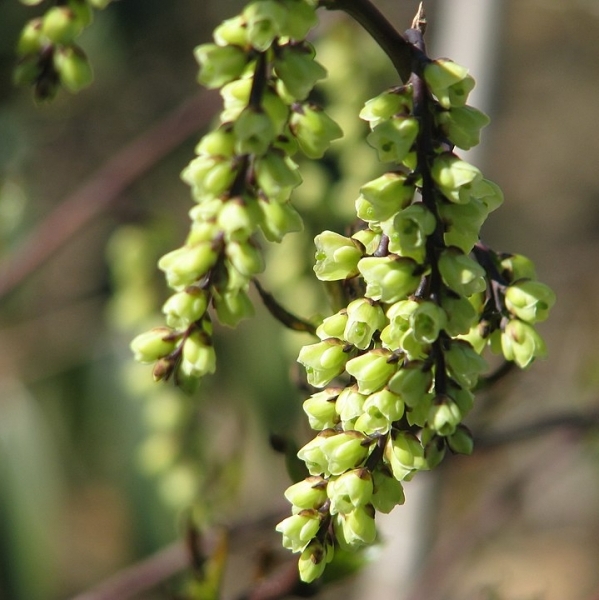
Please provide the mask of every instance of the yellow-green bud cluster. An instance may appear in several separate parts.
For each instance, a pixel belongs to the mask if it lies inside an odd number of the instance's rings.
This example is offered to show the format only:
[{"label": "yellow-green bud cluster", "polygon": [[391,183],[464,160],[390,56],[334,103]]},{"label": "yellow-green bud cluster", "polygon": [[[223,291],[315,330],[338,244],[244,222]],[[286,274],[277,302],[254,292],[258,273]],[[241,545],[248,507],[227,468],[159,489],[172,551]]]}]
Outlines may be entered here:
[{"label": "yellow-green bud cluster", "polygon": [[503,197],[497,185],[485,179],[479,169],[454,155],[453,146],[468,149],[479,142],[480,129],[489,122],[485,114],[465,104],[474,84],[466,69],[448,60],[424,60],[406,85],[389,90],[367,102],[360,115],[371,125],[368,140],[382,162],[394,163],[393,169],[363,186],[356,204],[357,216],[365,225],[349,237],[327,230],[316,237],[315,273],[321,281],[339,281],[354,294],[347,306],[322,321],[316,332],[321,341],[302,347],[297,360],[305,367],[308,384],[321,389],[310,396],[302,405],[312,428],[320,432],[298,452],[311,476],[292,486],[285,493],[295,514],[279,524],[284,546],[300,554],[300,575],[307,582],[320,575],[337,547],[349,549],[372,543],[376,539],[375,512],[387,512],[404,501],[402,483],[421,470],[432,469],[442,460],[448,447],[452,452],[472,453],[472,436],[462,422],[473,406],[473,391],[487,364],[480,354],[489,341],[509,359],[524,367],[544,352],[544,344],[532,324],[545,318],[555,298],[548,287],[536,281],[527,261],[520,257],[501,257],[479,243],[480,229],[488,214],[501,204]]},{"label": "yellow-green bud cluster", "polygon": [[325,69],[315,61],[313,47],[303,39],[316,22],[315,3],[308,0],[255,0],[248,4],[240,15],[221,24],[215,31],[213,42],[198,46],[194,53],[200,67],[198,78],[200,83],[211,88],[220,88],[224,104],[218,127],[204,136],[196,147],[196,156],[182,172],[182,178],[190,187],[196,205],[190,210],[191,228],[185,244],[162,257],[158,264],[175,293],[164,306],[168,326],[162,354],[139,352],[139,337],[131,344],[139,358],[148,362],[156,359],[155,379],[166,379],[173,375],[176,382],[190,388],[200,376],[215,371],[215,358],[211,340],[211,306],[222,324],[233,326],[254,312],[248,293],[250,280],[264,269],[263,259],[258,239],[260,232],[268,241],[279,242],[288,232],[301,230],[302,220],[290,202],[291,193],[302,181],[292,156],[299,150],[311,158],[322,156],[332,140],[341,136],[341,129],[308,98],[315,83],[326,75]]},{"label": "yellow-green bud cluster", "polygon": [[[52,99],[60,86],[74,93],[89,85],[93,78],[92,68],[86,55],[76,41],[85,28],[89,26],[93,19],[93,9],[104,9],[112,0],[67,0],[49,8],[43,16],[31,20],[24,26],[17,44],[18,61],[14,74],[15,83],[22,85],[32,85],[37,99]],[[42,0],[21,0],[23,4],[32,5],[41,4]]]}]

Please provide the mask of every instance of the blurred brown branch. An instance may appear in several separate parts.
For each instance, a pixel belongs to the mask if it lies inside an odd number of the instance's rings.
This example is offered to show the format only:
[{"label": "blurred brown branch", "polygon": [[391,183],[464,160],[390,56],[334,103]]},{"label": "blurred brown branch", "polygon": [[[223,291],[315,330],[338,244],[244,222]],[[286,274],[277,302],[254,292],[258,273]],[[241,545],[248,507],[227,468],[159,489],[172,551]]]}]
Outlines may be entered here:
[{"label": "blurred brown branch", "polygon": [[170,152],[193,134],[198,132],[210,121],[217,109],[218,97],[213,93],[205,90],[185,101],[171,113],[116,153],[87,180],[72,193],[29,233],[17,249],[0,261],[0,298],[6,295],[42,265],[75,234],[110,207],[129,186]]}]

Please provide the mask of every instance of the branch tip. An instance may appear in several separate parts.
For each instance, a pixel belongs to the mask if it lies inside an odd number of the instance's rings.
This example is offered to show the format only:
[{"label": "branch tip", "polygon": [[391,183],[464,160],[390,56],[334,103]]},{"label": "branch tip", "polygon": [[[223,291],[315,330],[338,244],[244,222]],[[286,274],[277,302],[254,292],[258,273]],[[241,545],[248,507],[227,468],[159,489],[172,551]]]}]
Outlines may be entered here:
[{"label": "branch tip", "polygon": [[420,2],[417,12],[412,22],[411,28],[417,30],[424,35],[426,30],[427,24],[426,16],[424,6],[424,2]]}]

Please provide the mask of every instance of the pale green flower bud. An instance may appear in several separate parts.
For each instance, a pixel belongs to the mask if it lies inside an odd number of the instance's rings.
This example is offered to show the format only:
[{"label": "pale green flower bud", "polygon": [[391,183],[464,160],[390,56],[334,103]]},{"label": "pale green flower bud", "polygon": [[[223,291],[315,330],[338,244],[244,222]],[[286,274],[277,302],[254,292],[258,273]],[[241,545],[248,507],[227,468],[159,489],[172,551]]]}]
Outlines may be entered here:
[{"label": "pale green flower bud", "polygon": [[300,149],[308,158],[315,159],[322,157],[330,145],[331,141],[342,137],[343,133],[339,126],[324,112],[319,108],[314,105],[306,104],[296,106],[292,113],[289,124],[291,131],[298,141]]},{"label": "pale green flower bud", "polygon": [[361,433],[356,431],[347,431],[325,438],[321,444],[321,449],[327,461],[327,470],[324,472],[333,475],[340,475],[350,469],[360,466],[366,458],[368,454],[370,444],[368,438]]},{"label": "pale green flower bud", "polygon": [[486,207],[482,202],[471,199],[468,203],[464,204],[447,203],[439,205],[439,214],[446,226],[446,230],[444,234],[444,241],[447,246],[455,246],[465,253],[469,253],[478,241],[481,227],[488,215],[488,211]]},{"label": "pale green flower bud", "polygon": [[546,355],[546,346],[544,341],[532,325],[517,319],[509,321],[501,335],[501,346],[503,354],[506,360],[513,361],[521,368],[525,368],[530,365],[534,358],[544,358]]},{"label": "pale green flower bud", "polygon": [[331,501],[330,514],[342,513],[346,514],[359,507],[364,506],[370,502],[373,492],[373,480],[370,470],[363,468],[349,470],[342,474],[337,478],[330,478],[327,488],[327,494]]},{"label": "pale green flower bud", "polygon": [[500,187],[496,183],[484,178],[482,180],[476,181],[472,184],[470,193],[471,195],[471,201],[475,200],[481,203],[486,207],[487,213],[489,213],[497,209],[504,202],[504,196]]},{"label": "pale green flower bud", "polygon": [[314,87],[317,81],[326,77],[327,73],[326,69],[313,59],[314,54],[313,50],[305,45],[300,46],[296,45],[291,46],[287,45],[282,47],[280,51],[276,56],[274,63],[276,73],[282,81],[290,95],[297,100],[304,100],[309,94]]},{"label": "pale green flower bud", "polygon": [[418,307],[410,316],[409,322],[413,330],[413,334],[417,342],[425,344],[432,344],[438,337],[441,330],[445,328],[447,320],[445,312],[441,307],[432,302],[425,301],[420,303]]},{"label": "pale green flower bud", "polygon": [[[213,220],[209,221],[204,220],[201,218],[207,216],[205,211],[201,216],[194,212],[192,216],[193,209],[189,212],[193,219],[190,231],[186,240],[186,246],[194,246],[201,243],[209,242],[211,243],[219,234],[218,228]],[[217,216],[221,209],[222,209],[223,203],[219,203],[218,209],[213,216]],[[203,204],[199,206],[205,207],[207,205]]]},{"label": "pale green flower bud", "polygon": [[479,355],[469,343],[463,340],[452,340],[449,349],[445,353],[445,358],[446,366],[453,379],[461,385],[467,388],[472,388],[476,385],[479,375],[488,368],[487,362]]},{"label": "pale green flower bud", "polygon": [[260,249],[249,242],[233,242],[227,244],[225,252],[231,264],[242,276],[250,278],[255,275],[263,271],[264,267],[264,259]]},{"label": "pale green flower bud", "polygon": [[331,281],[345,279],[352,277],[358,274],[358,270],[357,265],[362,256],[362,251],[359,246],[359,243],[351,239],[331,231],[325,231],[315,237],[316,252],[315,256],[316,262],[314,269],[317,277],[322,281]]},{"label": "pale green flower bud", "polygon": [[300,350],[298,361],[305,367],[307,375],[308,382],[315,387],[323,387],[327,385],[345,370],[345,365],[351,355],[344,351],[344,344],[334,339],[329,339],[318,343],[305,346]]},{"label": "pale green flower bud", "polygon": [[301,448],[297,454],[298,458],[304,462],[310,474],[314,476],[324,474],[328,475],[328,459],[322,450],[322,445],[329,436],[334,436],[339,435],[334,430],[329,429],[321,432],[313,439]]},{"label": "pale green flower bud", "polygon": [[369,411],[363,413],[357,418],[353,424],[353,429],[360,432],[370,435],[377,433],[380,434],[385,434],[390,430],[391,424],[387,418],[378,411],[374,406]]},{"label": "pale green flower bud", "polygon": [[315,476],[311,476],[290,486],[284,493],[285,497],[294,507],[294,512],[300,512],[295,509],[303,510],[306,509],[319,509],[327,500],[327,480],[321,477]]},{"label": "pale green flower bud", "polygon": [[208,304],[209,297],[207,291],[194,287],[190,287],[185,290],[172,295],[165,303],[162,308],[162,312],[166,315],[166,323],[171,327],[185,329],[194,322],[198,320],[205,314]]},{"label": "pale green flower bud", "polygon": [[448,445],[452,452],[459,454],[463,454],[468,455],[472,454],[474,447],[474,441],[471,433],[467,427],[461,424],[456,427],[455,432],[448,437],[447,440]]},{"label": "pale green flower bud", "polygon": [[175,334],[174,330],[168,327],[157,327],[135,337],[131,342],[130,347],[133,352],[136,361],[144,363],[152,363],[159,359],[168,355],[174,350],[178,343],[178,338]]},{"label": "pale green flower bud", "polygon": [[91,84],[93,80],[93,71],[88,59],[84,52],[77,46],[72,46],[56,48],[53,55],[53,61],[54,67],[59,75],[61,84],[69,91],[75,93]]},{"label": "pale green flower bud", "polygon": [[522,279],[536,280],[537,276],[534,264],[531,260],[524,256],[519,254],[511,254],[502,257],[501,266],[508,281],[513,282]]},{"label": "pale green flower bud", "polygon": [[380,244],[381,238],[381,232],[377,232],[370,229],[362,229],[353,234],[351,237],[361,243],[364,248],[366,254],[371,255],[375,253]]},{"label": "pale green flower bud", "polygon": [[318,511],[308,509],[300,512],[285,519],[276,525],[275,530],[283,534],[282,546],[294,552],[298,552],[303,550],[307,545],[317,534],[321,524],[321,517]]},{"label": "pale green flower bud", "polygon": [[400,396],[407,406],[414,407],[418,405],[426,396],[432,385],[433,379],[431,370],[423,370],[424,364],[415,360],[398,369],[388,383],[389,390]]},{"label": "pale green flower bud", "polygon": [[424,395],[416,406],[412,407],[406,408],[405,416],[409,425],[413,427],[425,428],[427,425],[428,417],[434,394],[429,393]]},{"label": "pale green flower bud", "polygon": [[230,188],[236,176],[236,171],[233,160],[212,156],[201,155],[193,159],[181,173],[182,180],[192,187],[197,201],[203,200],[206,195],[214,197],[219,196]]},{"label": "pale green flower bud", "polygon": [[458,424],[460,423],[463,417],[457,405],[448,396],[443,396],[434,399],[429,411],[428,418],[428,426],[440,436],[447,436],[454,433]]},{"label": "pale green flower bud", "polygon": [[361,195],[356,201],[357,216],[367,222],[377,222],[384,221],[390,218],[402,209],[407,207],[413,198],[415,189],[414,184],[408,183],[405,174],[388,172],[376,179],[365,184],[360,190]]},{"label": "pale green flower bud", "polygon": [[418,132],[418,121],[412,117],[394,117],[392,119],[380,122],[367,137],[367,141],[371,146],[377,150],[379,161],[384,162],[401,163],[407,155],[416,139]]},{"label": "pale green flower bud", "polygon": [[364,298],[360,298],[351,302],[347,308],[347,318],[343,335],[344,340],[363,350],[370,346],[373,334],[378,330],[382,329],[386,322],[385,314],[380,306]]},{"label": "pale green flower bud", "polygon": [[[16,48],[17,54],[21,56],[26,55],[37,55],[43,46],[45,40],[42,31],[42,18],[37,18],[28,21],[21,32]],[[37,56],[35,58],[37,63]]]},{"label": "pale green flower bud", "polygon": [[439,268],[443,281],[450,289],[459,294],[467,297],[486,289],[486,274],[484,270],[475,260],[464,254],[458,248],[450,248],[443,251],[439,260]]},{"label": "pale green flower bud", "polygon": [[234,45],[244,48],[247,46],[248,42],[247,29],[245,26],[245,21],[241,15],[223,21],[214,31],[213,36],[216,43],[220,46]]},{"label": "pale green flower bud", "polygon": [[253,80],[249,76],[241,79],[232,81],[221,88],[220,93],[224,102],[224,109],[220,116],[221,122],[226,123],[235,121],[243,110],[248,106]]},{"label": "pale green flower bud", "polygon": [[272,242],[280,242],[287,233],[303,231],[303,221],[301,215],[287,202],[285,203],[271,202],[259,199],[258,204],[262,214],[260,222],[260,227],[266,239]]},{"label": "pale green flower bud", "polygon": [[313,2],[302,0],[281,0],[282,5],[284,6],[287,12],[286,18],[284,22],[280,27],[280,35],[288,37],[294,40],[303,40],[311,29],[317,24],[317,19],[315,7]]},{"label": "pale green flower bud", "polygon": [[339,395],[336,402],[336,410],[343,422],[349,422],[356,418],[363,413],[363,407],[366,400],[367,396],[358,392],[356,386],[352,386],[344,389]]},{"label": "pale green flower bud", "polygon": [[348,321],[347,312],[344,308],[343,310],[329,317],[325,318],[321,324],[316,330],[316,334],[321,340],[325,340],[329,338],[336,338],[340,340],[346,341],[344,336],[345,327]]},{"label": "pale green flower bud", "polygon": [[262,96],[262,108],[271,120],[276,136],[280,136],[286,131],[288,131],[288,122],[290,115],[290,108],[277,93],[268,88],[267,87]]},{"label": "pale green flower bud", "polygon": [[474,184],[475,184],[483,179],[482,174],[478,168],[462,160],[452,153],[443,153],[436,157],[431,170],[431,174],[434,180],[445,197],[450,201],[460,204],[464,204],[468,202],[470,198]]},{"label": "pale green flower bud", "polygon": [[447,320],[444,327],[445,331],[452,337],[462,334],[467,334],[476,321],[478,313],[470,301],[462,296],[456,297],[447,294],[442,296],[441,304],[447,316]]},{"label": "pale green flower bud", "polygon": [[406,479],[413,471],[421,469],[426,466],[424,459],[424,450],[418,438],[412,433],[401,431],[395,437],[390,436],[385,448],[385,458],[395,478],[399,481]]},{"label": "pale green flower bud", "polygon": [[359,392],[363,394],[372,394],[385,386],[398,367],[396,362],[392,360],[393,356],[389,351],[382,349],[376,349],[351,359],[346,363],[345,370],[356,379]]},{"label": "pale green flower bud", "polygon": [[221,126],[221,127],[204,135],[196,146],[195,151],[197,155],[205,155],[215,157],[230,158],[234,156],[235,137],[232,128],[227,126]]},{"label": "pale green flower bud", "polygon": [[387,303],[395,302],[415,292],[420,282],[421,276],[418,264],[410,258],[389,256],[383,257],[364,257],[358,263],[358,269],[366,281],[367,286],[365,295],[372,299]]},{"label": "pale green flower bud", "polygon": [[336,411],[335,402],[341,390],[340,388],[327,388],[326,390],[314,394],[303,403],[303,408],[308,417],[311,428],[315,430],[321,430],[334,427],[340,419]]},{"label": "pale green flower bud", "polygon": [[235,290],[220,292],[216,290],[213,291],[213,304],[216,311],[219,322],[224,325],[232,327],[236,327],[241,320],[254,316],[254,307],[247,293],[244,289],[235,289]]},{"label": "pale green flower bud", "polygon": [[78,18],[76,13],[68,6],[54,6],[47,11],[43,18],[42,27],[42,32],[53,44],[62,45],[70,45],[82,31],[84,26],[83,22]]},{"label": "pale green flower bud", "polygon": [[185,246],[172,251],[163,256],[158,262],[158,267],[165,272],[167,280],[169,286],[176,290],[179,290],[193,284],[209,271],[216,262],[218,255],[209,242],[205,242],[192,246]]},{"label": "pale green flower bud", "polygon": [[224,235],[226,241],[245,242],[256,231],[261,215],[256,201],[250,198],[245,199],[238,197],[232,198],[225,202],[218,214],[217,219],[217,225],[219,229]]},{"label": "pale green flower bud", "polygon": [[413,100],[412,102],[413,90],[411,84],[397,88],[393,88],[367,101],[359,114],[360,118],[369,122],[372,129],[380,123],[390,119],[394,116],[400,114],[410,114],[412,111]]},{"label": "pale green flower bud", "polygon": [[391,512],[395,506],[404,504],[405,499],[403,487],[399,481],[393,477],[386,467],[382,468],[378,468],[374,471],[373,476],[374,492],[371,501],[372,504],[377,511],[387,514]]},{"label": "pale green flower bud", "polygon": [[200,66],[200,70],[198,76],[198,82],[203,85],[211,89],[222,87],[223,85],[240,77],[244,70],[248,62],[248,55],[241,48],[232,45],[220,46],[208,43],[197,46],[194,50],[194,55]]},{"label": "pale green flower bud", "polygon": [[372,544],[376,538],[375,511],[372,505],[365,505],[367,506],[357,508],[346,514],[339,513],[335,517],[334,523],[336,538],[339,544],[342,549],[351,550],[364,545]]},{"label": "pale green flower bud", "polygon": [[216,355],[213,347],[203,331],[194,331],[188,336],[183,345],[183,355],[182,367],[188,375],[199,377],[209,374],[214,373],[216,369]]},{"label": "pale green flower bud", "polygon": [[248,105],[239,115],[235,121],[233,129],[237,139],[235,146],[237,154],[249,154],[264,155],[276,136],[275,128],[270,117],[265,111],[256,109]]},{"label": "pale green flower bud", "polygon": [[287,18],[286,11],[282,4],[274,0],[256,0],[246,6],[242,13],[247,25],[247,34],[248,40],[254,48],[260,51],[264,51],[268,49],[275,37],[280,36],[280,30]]},{"label": "pale green flower bud", "polygon": [[445,108],[465,106],[470,92],[475,86],[474,80],[468,73],[468,69],[457,64],[447,59],[438,59],[427,64],[424,70],[424,78],[431,91],[436,97],[440,105]]},{"label": "pale green flower bud", "polygon": [[505,296],[505,300],[506,308],[518,318],[529,323],[533,323],[544,321],[548,316],[549,311],[554,304],[556,299],[555,294],[550,288],[541,282],[528,280],[521,280],[509,286],[506,291]]},{"label": "pale green flower bud", "polygon": [[436,116],[437,123],[451,143],[467,151],[480,143],[480,130],[489,124],[490,120],[488,116],[479,110],[470,106],[461,106],[452,108],[448,111],[441,111]]},{"label": "pale green flower bud", "polygon": [[410,206],[397,213],[393,219],[383,222],[381,226],[384,232],[389,238],[389,251],[413,259],[420,263],[424,262],[426,255],[426,238],[434,232],[436,225],[436,218],[423,204],[419,203]]},{"label": "pale green flower bud", "polygon": [[284,202],[289,199],[292,190],[300,184],[302,180],[296,164],[290,159],[283,156],[277,152],[270,152],[255,161],[254,167],[258,186],[264,193],[268,199],[278,202]]},{"label": "pale green flower bud", "polygon": [[365,402],[363,407],[364,411],[370,414],[380,414],[390,423],[399,420],[404,415],[405,404],[400,396],[386,389],[383,389],[370,395]]},{"label": "pale green flower bud", "polygon": [[322,575],[327,564],[332,560],[334,552],[333,545],[327,544],[325,548],[319,540],[313,539],[301,553],[298,563],[298,569],[301,580],[307,584],[317,579]]}]

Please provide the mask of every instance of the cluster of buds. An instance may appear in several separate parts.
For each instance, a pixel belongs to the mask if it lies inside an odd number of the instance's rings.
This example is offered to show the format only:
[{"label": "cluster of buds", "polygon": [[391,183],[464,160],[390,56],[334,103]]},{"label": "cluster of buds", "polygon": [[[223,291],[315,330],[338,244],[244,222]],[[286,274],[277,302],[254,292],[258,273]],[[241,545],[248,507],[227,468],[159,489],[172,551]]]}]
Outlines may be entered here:
[{"label": "cluster of buds", "polygon": [[292,190],[302,182],[292,157],[298,150],[310,158],[321,158],[332,140],[341,136],[341,130],[308,96],[317,81],[326,75],[325,69],[315,61],[313,48],[304,38],[316,22],[315,3],[310,0],[254,0],[239,15],[222,23],[214,32],[214,42],[196,47],[195,55],[200,65],[199,82],[210,88],[221,88],[224,106],[218,127],[203,137],[195,149],[197,155],[183,171],[182,178],[191,188],[195,205],[190,212],[192,223],[185,245],[163,256],[158,263],[174,293],[163,306],[167,325],[138,336],[131,344],[137,360],[154,364],[155,380],[172,378],[183,387],[193,387],[199,378],[215,370],[215,356],[212,340],[211,306],[222,324],[233,326],[254,311],[247,292],[251,279],[263,270],[263,259],[258,240],[260,232],[268,241],[279,242],[286,233],[302,229],[301,218],[289,202]]},{"label": "cluster of buds", "polygon": [[[93,9],[104,9],[112,0],[68,0],[64,2],[55,2],[42,16],[30,20],[23,29],[17,45],[17,52],[19,60],[14,73],[15,83],[22,85],[32,85],[36,99],[44,100],[53,98],[60,86],[71,92],[77,92],[91,83],[93,78],[92,68],[84,51],[75,42],[86,27],[90,25],[93,19]],[[45,0],[20,0],[25,5],[41,5]]]},{"label": "cluster of buds", "polygon": [[321,341],[303,347],[297,360],[305,367],[308,383],[318,390],[303,405],[312,427],[320,433],[298,452],[311,476],[289,487],[285,495],[293,506],[293,515],[277,525],[285,547],[300,553],[299,567],[301,579],[310,582],[321,575],[337,547],[354,549],[376,540],[375,511],[387,512],[404,501],[402,484],[417,472],[435,467],[449,451],[469,454],[473,447],[472,436],[462,421],[472,407],[474,387],[488,365],[481,354],[487,344],[523,368],[544,352],[544,343],[532,324],[545,318],[555,299],[551,289],[535,280],[530,262],[522,257],[499,255],[480,243],[479,231],[488,214],[502,203],[502,192],[475,167],[456,156],[454,148],[468,149],[479,142],[480,130],[489,122],[487,116],[465,103],[475,83],[465,68],[448,60],[430,60],[424,55],[420,31],[412,30],[416,46],[413,73],[406,85],[389,90],[367,102],[360,115],[371,125],[368,140],[382,162],[393,163],[393,169],[363,186],[355,206],[360,224],[349,237],[328,230],[317,236],[315,273],[321,281],[339,281],[351,300],[344,309],[323,320],[316,332]]}]

